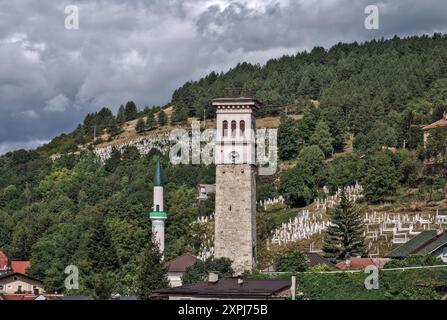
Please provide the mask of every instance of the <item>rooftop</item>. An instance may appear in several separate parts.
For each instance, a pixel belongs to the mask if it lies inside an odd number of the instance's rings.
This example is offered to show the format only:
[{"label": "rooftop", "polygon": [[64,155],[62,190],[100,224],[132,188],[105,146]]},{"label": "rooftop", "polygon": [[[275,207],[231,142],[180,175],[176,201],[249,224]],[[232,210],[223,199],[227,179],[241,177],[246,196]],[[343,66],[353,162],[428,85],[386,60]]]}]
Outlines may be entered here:
[{"label": "rooftop", "polygon": [[244,280],[241,284],[239,278],[226,278],[216,281],[218,282],[201,282],[193,284],[184,285],[179,287],[173,288],[162,289],[155,292],[154,297],[159,297],[175,295],[186,296],[215,297],[221,297],[234,298],[238,297],[243,298],[266,298],[278,296],[283,291],[290,289],[291,284],[290,280],[267,279],[259,280]]},{"label": "rooftop", "polygon": [[443,127],[447,125],[447,110],[444,114],[443,118],[433,123],[422,128],[422,130],[427,131],[425,130],[430,130],[439,127]]},{"label": "rooftop", "polygon": [[410,240],[406,243],[400,246],[389,253],[386,257],[393,258],[404,258],[412,254],[429,254],[433,252],[440,247],[447,244],[447,232],[443,232],[442,234],[438,235],[436,230],[431,230],[429,231],[424,231]]},{"label": "rooftop", "polygon": [[11,261],[11,267],[14,272],[17,272],[23,274],[27,274],[27,269],[31,266],[31,262],[29,261]]},{"label": "rooftop", "polygon": [[171,260],[167,263],[168,267],[168,272],[186,272],[186,269],[191,266],[198,261],[199,261],[199,259],[192,255],[187,253],[180,256],[172,260]]}]

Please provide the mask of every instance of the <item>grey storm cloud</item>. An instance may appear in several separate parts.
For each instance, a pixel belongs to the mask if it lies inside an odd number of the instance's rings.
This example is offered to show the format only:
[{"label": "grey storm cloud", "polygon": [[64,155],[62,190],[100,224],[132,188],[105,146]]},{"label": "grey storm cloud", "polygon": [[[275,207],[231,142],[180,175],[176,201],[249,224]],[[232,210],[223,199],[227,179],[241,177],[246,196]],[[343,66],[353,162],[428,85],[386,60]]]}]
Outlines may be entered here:
[{"label": "grey storm cloud", "polygon": [[[447,8],[443,0],[384,0],[376,2],[369,0],[295,0],[183,0],[126,0],[73,0],[69,1],[31,0],[0,1],[0,154],[18,148],[32,148],[51,139],[55,135],[73,130],[86,114],[106,105],[115,111],[121,103],[134,99],[139,106],[169,103],[172,92],[186,81],[199,78],[211,71],[224,71],[241,61],[264,63],[267,59],[311,49],[317,45],[327,47],[339,42],[364,41],[374,38],[411,35],[447,31]],[[365,7],[372,4],[379,6],[380,30],[368,30],[364,29]],[[65,17],[64,8],[72,4],[79,8],[80,30],[67,30],[64,26]]]}]

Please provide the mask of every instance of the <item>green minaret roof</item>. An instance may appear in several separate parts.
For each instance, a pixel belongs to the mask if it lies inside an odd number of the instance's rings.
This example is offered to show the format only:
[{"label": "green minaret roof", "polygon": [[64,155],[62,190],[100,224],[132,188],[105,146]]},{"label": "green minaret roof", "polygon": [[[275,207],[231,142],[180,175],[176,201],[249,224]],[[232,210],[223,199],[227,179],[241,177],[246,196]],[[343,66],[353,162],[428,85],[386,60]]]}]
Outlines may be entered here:
[{"label": "green minaret roof", "polygon": [[154,177],[154,181],[153,179],[154,186],[163,186],[164,184],[163,174],[160,162],[160,158],[158,156],[157,160]]}]

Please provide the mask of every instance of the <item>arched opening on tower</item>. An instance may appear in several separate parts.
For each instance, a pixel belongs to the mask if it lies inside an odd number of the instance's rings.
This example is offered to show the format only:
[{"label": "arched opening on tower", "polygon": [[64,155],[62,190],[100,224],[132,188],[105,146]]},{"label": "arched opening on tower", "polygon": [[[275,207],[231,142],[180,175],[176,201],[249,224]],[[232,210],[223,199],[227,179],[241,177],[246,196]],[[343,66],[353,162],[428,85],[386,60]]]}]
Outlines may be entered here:
[{"label": "arched opening on tower", "polygon": [[222,133],[223,137],[226,137],[228,132],[228,121],[224,120],[226,121],[223,121],[223,131]]},{"label": "arched opening on tower", "polygon": [[241,137],[244,137],[245,135],[245,122],[246,121],[242,120],[240,122],[240,133]]},{"label": "arched opening on tower", "polygon": [[237,124],[235,120],[234,119],[231,123],[231,136],[233,137],[237,136],[236,135]]}]

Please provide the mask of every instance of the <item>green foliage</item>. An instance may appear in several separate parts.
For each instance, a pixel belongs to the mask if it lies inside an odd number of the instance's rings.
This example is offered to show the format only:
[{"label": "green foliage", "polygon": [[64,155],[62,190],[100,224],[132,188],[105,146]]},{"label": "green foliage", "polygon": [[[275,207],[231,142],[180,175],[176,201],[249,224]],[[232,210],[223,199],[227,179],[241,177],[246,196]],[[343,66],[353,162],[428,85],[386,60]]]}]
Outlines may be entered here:
[{"label": "green foliage", "polygon": [[375,290],[367,290],[364,283],[369,274],[361,272],[350,273],[346,272],[334,273],[321,273],[309,272],[297,275],[297,295],[303,299],[318,300],[438,300],[442,296],[435,290],[434,286],[446,286],[447,280],[445,270],[425,269],[427,270],[383,271],[379,271],[379,289]]},{"label": "green foliage", "polygon": [[349,153],[347,154],[343,154],[337,157],[325,167],[325,182],[332,192],[336,192],[340,188],[352,185],[361,180],[363,176],[365,164],[357,153]]},{"label": "green foliage", "polygon": [[275,276],[257,272],[247,273],[243,277],[250,279],[290,279],[291,276],[295,275],[297,279],[297,298],[305,300],[438,300],[442,298],[441,293],[437,291],[447,285],[447,274],[445,268],[434,268],[434,269],[392,270],[380,270],[378,275],[379,283],[379,289],[367,289],[365,286],[365,280],[372,274],[363,271],[322,273],[318,270],[312,270],[302,273],[287,273]]},{"label": "green foliage", "polygon": [[330,130],[327,124],[323,121],[319,121],[313,134],[310,139],[310,144],[315,145],[317,145],[323,152],[326,157],[330,157],[333,154],[334,150],[333,145],[334,139],[332,138]]},{"label": "green foliage", "polygon": [[439,127],[432,130],[430,132],[426,147],[425,154],[427,158],[434,158],[437,162],[442,164],[447,162],[447,126]]},{"label": "green foliage", "polygon": [[358,211],[353,202],[348,199],[345,192],[342,190],[340,202],[331,213],[331,224],[327,229],[324,238],[323,248],[324,256],[334,263],[353,257],[362,257],[366,255],[366,251],[365,240],[363,234],[364,230],[363,223],[363,215]]},{"label": "green foliage", "polygon": [[407,150],[398,150],[396,157],[397,165],[399,173],[399,179],[400,183],[413,187],[417,185],[417,182],[421,174],[422,168],[422,164],[415,154]]},{"label": "green foliage", "polygon": [[116,250],[112,243],[111,236],[105,225],[104,218],[98,215],[94,220],[90,230],[91,234],[87,242],[86,248],[87,252],[87,256],[91,263],[92,269],[97,272],[103,272],[117,268],[119,266],[119,262]]},{"label": "green foliage", "polygon": [[354,147],[359,150],[380,149],[382,146],[387,147],[397,147],[398,138],[395,129],[384,123],[378,121],[366,134],[358,133],[355,138]]},{"label": "green foliage", "polygon": [[302,149],[299,154],[297,166],[302,166],[308,168],[311,173],[314,177],[318,177],[320,173],[324,167],[324,161],[325,157],[323,152],[316,144],[311,146],[307,146]]},{"label": "green foliage", "polygon": [[432,255],[426,255],[424,256],[420,255],[411,255],[404,259],[393,259],[386,263],[384,267],[385,269],[398,268],[410,267],[425,266],[430,266],[445,265],[445,263],[440,259]]},{"label": "green foliage", "polygon": [[316,190],[315,184],[315,180],[309,168],[297,165],[293,168],[289,170],[283,171],[281,174],[281,183],[279,187],[279,191],[285,198],[287,203],[293,207],[297,207],[310,204],[314,198]]},{"label": "green foliage", "polygon": [[158,247],[155,243],[151,241],[147,247],[143,251],[139,266],[140,270],[138,274],[137,283],[137,294],[140,300],[149,300],[151,294],[156,290],[169,287],[169,282],[167,278],[167,270],[162,260],[162,256],[159,251]]},{"label": "green foliage", "polygon": [[222,258],[216,259],[210,258],[204,261],[198,261],[193,265],[187,269],[183,277],[183,284],[190,284],[199,282],[206,281],[208,276],[209,272],[214,272],[218,274],[219,278],[229,277],[233,276],[234,272],[231,267],[232,261],[226,258]]},{"label": "green foliage", "polygon": [[166,125],[167,121],[167,116],[165,112],[163,111],[165,110],[161,110],[159,113],[158,118],[158,123],[161,127],[162,126]]},{"label": "green foliage", "polygon": [[307,257],[299,250],[290,250],[284,254],[277,257],[274,262],[274,267],[277,272],[303,272],[307,270],[309,261]]},{"label": "green foliage", "polygon": [[197,195],[195,189],[183,186],[173,191],[168,191],[166,199],[169,204],[169,218],[166,224],[166,244],[165,255],[168,260],[176,257],[188,252],[194,252],[201,245],[194,242],[194,238],[191,232],[191,225],[196,220],[198,213],[197,203],[195,199]]},{"label": "green foliage", "polygon": [[122,123],[126,122],[126,116],[125,109],[124,105],[121,105],[119,108],[117,115],[117,120],[118,124],[124,124]]},{"label": "green foliage", "polygon": [[278,129],[278,155],[281,160],[289,160],[295,158],[298,154],[300,149],[303,142],[302,136],[300,132],[299,122],[296,121],[289,118],[282,120],[280,125]]},{"label": "green foliage", "polygon": [[364,189],[365,198],[372,203],[376,203],[384,201],[385,197],[393,195],[396,191],[398,186],[398,174],[391,155],[386,152],[377,152],[372,154],[367,163],[367,170],[364,178],[362,182]]},{"label": "green foliage", "polygon": [[157,125],[157,123],[154,116],[154,114],[151,110],[151,112],[149,112],[147,117],[146,124],[146,129],[149,130],[153,130]]},{"label": "green foliage", "polygon": [[132,101],[130,101],[126,103],[124,112],[125,116],[125,120],[128,121],[133,120],[137,117],[138,111],[136,104]]},{"label": "green foliage", "polygon": [[135,129],[137,133],[141,133],[145,131],[146,130],[146,126],[145,122],[143,118],[139,118],[136,124]]}]

